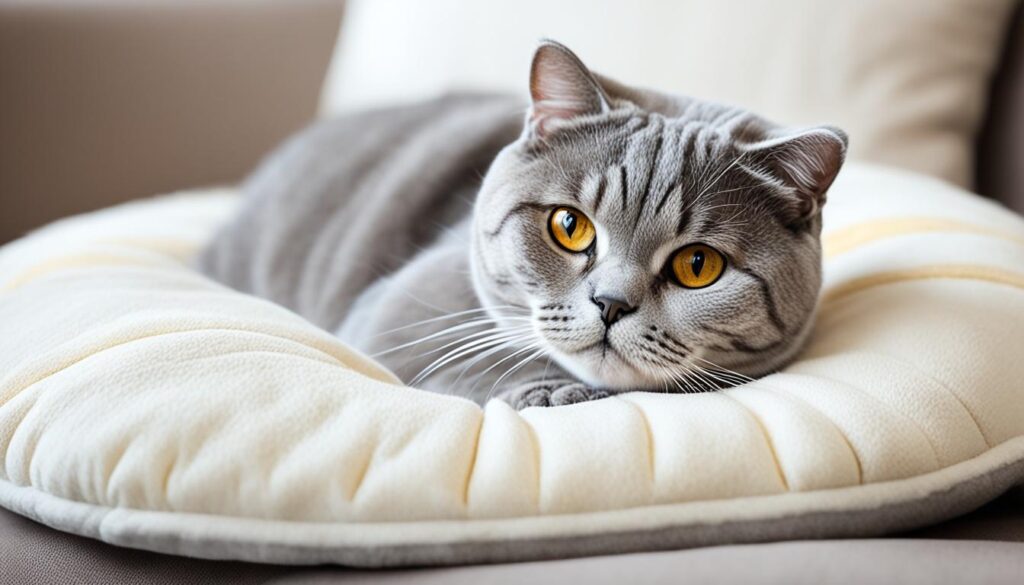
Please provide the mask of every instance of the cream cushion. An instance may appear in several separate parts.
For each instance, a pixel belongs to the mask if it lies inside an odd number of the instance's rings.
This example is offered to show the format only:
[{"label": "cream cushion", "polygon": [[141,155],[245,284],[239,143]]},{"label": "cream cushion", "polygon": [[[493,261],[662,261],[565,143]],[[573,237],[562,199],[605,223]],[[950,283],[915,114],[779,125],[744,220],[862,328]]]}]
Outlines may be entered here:
[{"label": "cream cushion", "polygon": [[129,546],[200,556],[294,563],[335,562],[374,566],[520,559],[780,538],[874,534],[918,526],[970,510],[1024,478],[1024,220],[939,180],[853,163],[839,176],[826,207],[826,284],[812,341],[803,356],[785,371],[735,389],[698,395],[629,394],[567,407],[514,411],[498,400],[482,408],[466,400],[409,389],[372,361],[280,306],[225,288],[194,272],[189,261],[238,204],[232,191],[184,194],[131,204],[58,222],[0,250],[0,504],[55,527]]},{"label": "cream cushion", "polygon": [[637,1],[595,0],[501,0],[482,2],[471,0],[350,0],[322,103],[326,113],[415,99],[453,89],[496,89],[525,93],[531,51],[540,37],[554,38],[573,48],[595,70],[627,83],[742,105],[785,124],[835,124],[849,132],[852,157],[912,169],[968,186],[972,181],[974,140],[986,102],[990,74],[994,70],[1015,0],[795,0]]}]

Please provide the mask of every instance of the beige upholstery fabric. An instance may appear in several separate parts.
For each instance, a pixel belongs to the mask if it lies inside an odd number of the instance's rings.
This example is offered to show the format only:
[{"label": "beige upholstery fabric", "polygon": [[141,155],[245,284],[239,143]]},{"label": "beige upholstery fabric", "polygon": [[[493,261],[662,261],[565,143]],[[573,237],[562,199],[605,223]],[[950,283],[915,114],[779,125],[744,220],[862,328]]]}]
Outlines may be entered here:
[{"label": "beige upholstery fabric", "polygon": [[538,37],[549,36],[568,44],[592,67],[621,81],[740,104],[787,123],[835,123],[850,132],[852,157],[921,171],[967,186],[972,181],[973,141],[984,108],[989,80],[1015,0],[845,0],[826,2],[815,0],[741,0],[661,2],[506,0],[500,2],[395,0],[390,2],[351,1],[325,99],[326,111],[396,100],[406,100],[454,87],[504,88],[525,93],[529,55]]},{"label": "beige upholstery fabric", "polygon": [[320,88],[340,21],[341,0],[214,0],[204,1],[156,0],[10,0],[0,2],[0,245],[57,218],[182,188],[237,181],[249,172],[263,154],[314,117]]}]

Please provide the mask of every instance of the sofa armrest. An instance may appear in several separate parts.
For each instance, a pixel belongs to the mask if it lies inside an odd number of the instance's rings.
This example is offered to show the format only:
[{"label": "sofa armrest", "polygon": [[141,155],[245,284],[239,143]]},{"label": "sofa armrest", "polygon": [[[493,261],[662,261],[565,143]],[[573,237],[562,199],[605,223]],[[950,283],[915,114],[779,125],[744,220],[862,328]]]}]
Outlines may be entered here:
[{"label": "sofa armrest", "polygon": [[0,4],[0,244],[55,218],[161,192],[239,180],[274,144],[315,117],[321,85],[333,48],[341,16],[341,0],[240,0],[131,2],[123,0],[13,0]]}]

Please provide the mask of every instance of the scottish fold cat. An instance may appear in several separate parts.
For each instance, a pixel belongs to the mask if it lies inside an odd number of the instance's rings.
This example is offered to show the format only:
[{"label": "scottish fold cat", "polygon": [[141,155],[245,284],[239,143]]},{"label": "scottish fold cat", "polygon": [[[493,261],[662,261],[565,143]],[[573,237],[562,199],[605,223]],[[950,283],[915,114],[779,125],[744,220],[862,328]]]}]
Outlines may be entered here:
[{"label": "scottish fold cat", "polygon": [[424,390],[461,395],[480,402],[496,396],[516,407],[562,405],[629,391],[696,392],[737,384],[783,367],[800,349],[809,333],[821,283],[820,211],[846,152],[846,135],[835,127],[783,128],[740,108],[629,87],[591,72],[567,47],[546,41],[535,52],[529,77],[530,105],[502,96],[456,95],[419,104],[362,113],[312,126],[274,152],[246,182],[240,214],[220,232],[199,260],[204,272],[224,283],[287,306],[383,363],[407,382]]}]

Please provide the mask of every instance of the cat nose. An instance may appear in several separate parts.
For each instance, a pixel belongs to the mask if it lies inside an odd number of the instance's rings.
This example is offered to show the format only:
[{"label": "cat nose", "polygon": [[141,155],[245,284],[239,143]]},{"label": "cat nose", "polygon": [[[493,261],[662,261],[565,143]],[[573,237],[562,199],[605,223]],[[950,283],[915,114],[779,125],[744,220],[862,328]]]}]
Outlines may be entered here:
[{"label": "cat nose", "polygon": [[623,316],[634,311],[635,307],[630,305],[624,300],[609,297],[597,296],[591,299],[601,310],[602,320],[609,327]]}]

